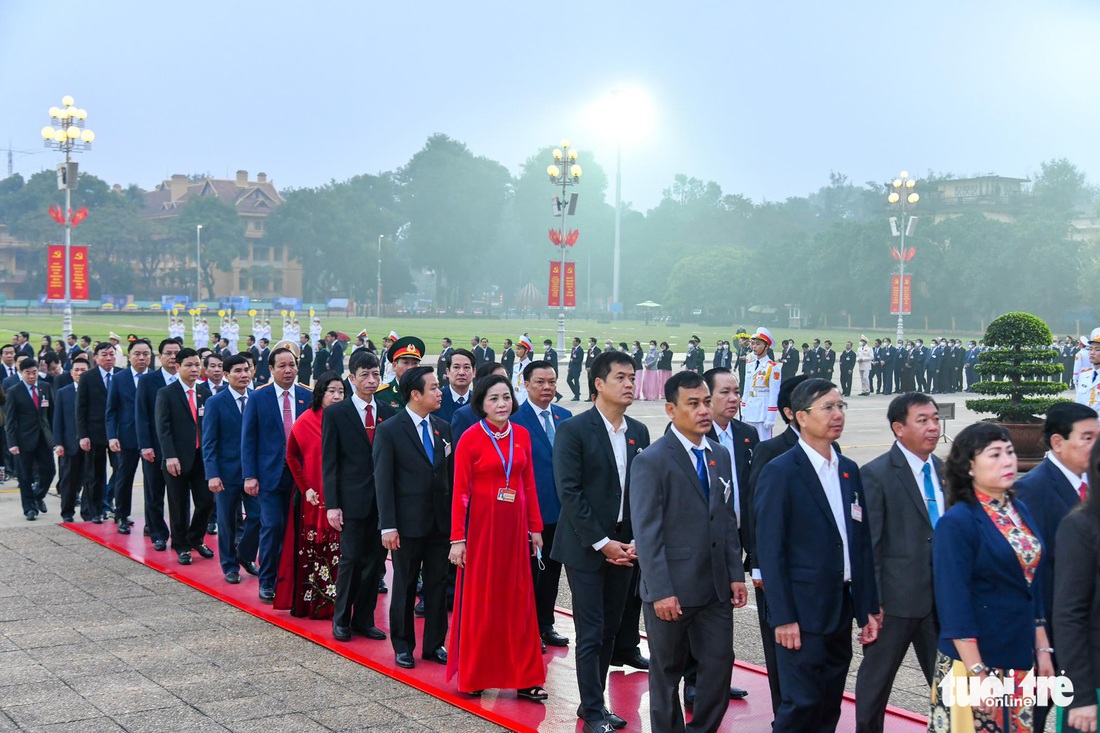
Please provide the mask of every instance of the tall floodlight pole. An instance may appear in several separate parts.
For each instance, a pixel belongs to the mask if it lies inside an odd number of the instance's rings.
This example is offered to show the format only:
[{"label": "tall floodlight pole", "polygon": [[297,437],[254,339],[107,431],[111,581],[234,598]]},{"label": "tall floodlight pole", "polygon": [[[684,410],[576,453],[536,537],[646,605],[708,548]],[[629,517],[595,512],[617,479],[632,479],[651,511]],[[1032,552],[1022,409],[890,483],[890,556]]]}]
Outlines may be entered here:
[{"label": "tall floodlight pole", "polygon": [[196,306],[202,300],[201,291],[201,236],[202,224],[196,224],[196,275],[197,279],[196,290]]},{"label": "tall floodlight pole", "polygon": [[908,171],[901,171],[899,177],[892,182],[892,190],[887,197],[889,203],[900,208],[900,223],[893,216],[891,222],[893,235],[900,237],[900,252],[896,258],[899,264],[897,342],[902,343],[904,333],[903,328],[903,322],[905,307],[905,264],[910,257],[906,250],[905,239],[907,235],[913,235],[911,230],[915,222],[915,218],[908,214],[908,209],[919,201],[919,194],[913,190],[916,184],[916,180],[909,177]]},{"label": "tall floodlight pole", "polygon": [[87,110],[75,107],[73,96],[65,95],[61,101],[62,106],[49,108],[51,124],[42,128],[41,133],[46,147],[65,153],[64,166],[59,166],[58,185],[65,191],[64,228],[64,304],[62,332],[64,340],[72,333],[71,247],[72,224],[71,203],[71,191],[77,187],[78,164],[71,159],[71,154],[89,149],[96,135],[89,129],[85,129]]},{"label": "tall floodlight pole", "polygon": [[570,205],[566,195],[568,186],[579,185],[582,172],[581,166],[577,162],[577,151],[571,148],[568,139],[562,141],[561,147],[553,150],[554,161],[546,168],[551,184],[561,187],[561,196],[557,203],[560,213],[560,237],[561,259],[560,282],[560,303],[558,323],[558,344],[559,360],[566,358],[565,306],[566,302],[566,239],[567,235],[566,218],[569,213]]}]

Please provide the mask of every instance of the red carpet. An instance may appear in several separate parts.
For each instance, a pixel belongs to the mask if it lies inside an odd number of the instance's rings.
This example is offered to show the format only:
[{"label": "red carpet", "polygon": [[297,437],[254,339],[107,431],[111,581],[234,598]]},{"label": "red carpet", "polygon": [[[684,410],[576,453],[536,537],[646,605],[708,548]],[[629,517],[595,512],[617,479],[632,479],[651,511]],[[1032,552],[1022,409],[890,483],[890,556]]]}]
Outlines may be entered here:
[{"label": "red carpet", "polygon": [[[172,551],[156,552],[142,533],[142,522],[137,522],[131,535],[119,535],[114,524],[70,523],[61,526],[244,611],[327,648],[340,655],[508,729],[525,733],[536,731],[580,731],[581,726],[575,715],[579,702],[571,648],[551,648],[544,657],[548,664],[546,688],[551,698],[545,705],[516,700],[514,691],[488,691],[479,699],[459,694],[454,685],[446,682],[444,667],[418,659],[415,670],[397,668],[389,641],[372,641],[357,636],[349,643],[336,642],[331,635],[331,622],[297,618],[258,601],[256,578],[243,573],[240,585],[226,584],[216,557],[207,561],[195,554],[192,566],[179,566]],[[767,680],[762,668],[738,662],[732,683],[751,692],[747,700],[731,702],[722,726],[722,732],[755,733],[769,731],[772,718]],[[613,668],[609,680],[609,707],[628,721],[627,731],[649,731],[647,674]],[[915,733],[926,730],[925,717],[891,707],[885,724],[889,733]],[[854,730],[854,703],[849,695],[844,704],[839,730]],[[574,638],[572,617],[560,610],[555,628],[566,637]],[[388,595],[381,597],[376,620],[379,627],[388,632]]]}]

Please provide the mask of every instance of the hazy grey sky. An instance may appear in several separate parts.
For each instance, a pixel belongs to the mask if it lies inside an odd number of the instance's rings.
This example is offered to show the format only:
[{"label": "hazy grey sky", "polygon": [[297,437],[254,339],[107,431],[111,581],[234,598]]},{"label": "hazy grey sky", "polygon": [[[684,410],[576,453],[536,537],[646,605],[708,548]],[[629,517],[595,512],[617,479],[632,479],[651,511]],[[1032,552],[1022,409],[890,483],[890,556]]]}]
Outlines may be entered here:
[{"label": "hazy grey sky", "polygon": [[1094,0],[870,2],[732,2],[684,3],[596,0],[584,3],[482,2],[330,2],[211,0],[164,2],[0,0],[0,145],[16,149],[15,170],[26,175],[55,165],[59,156],[43,151],[39,131],[63,94],[73,94],[97,136],[94,149],[79,156],[84,169],[109,181],[151,187],[172,173],[264,171],[281,187],[309,186],[399,167],[435,132],[446,133],[514,170],[538,148],[568,137],[583,157],[614,167],[613,139],[594,123],[592,110],[614,88],[645,90],[654,113],[649,134],[623,148],[623,197],[643,210],[655,205],[676,172],[717,181],[725,191],[771,201],[816,190],[836,170],[858,182],[889,179],[900,169],[1029,176],[1043,160],[1065,156],[1099,180],[1100,3]]}]

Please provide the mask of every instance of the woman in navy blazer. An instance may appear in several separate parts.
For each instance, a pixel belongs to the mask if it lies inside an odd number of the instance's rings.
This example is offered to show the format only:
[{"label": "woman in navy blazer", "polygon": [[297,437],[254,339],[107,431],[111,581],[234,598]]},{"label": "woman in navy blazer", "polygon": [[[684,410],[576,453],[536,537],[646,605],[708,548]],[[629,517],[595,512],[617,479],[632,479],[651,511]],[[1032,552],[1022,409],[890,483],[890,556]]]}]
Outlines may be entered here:
[{"label": "woman in navy blazer", "polygon": [[[1011,496],[1018,462],[1007,429],[987,423],[980,423],[964,429],[956,438],[945,466],[945,498],[949,508],[936,523],[933,539],[933,563],[936,606],[941,627],[938,656],[934,675],[930,731],[950,730],[951,710],[946,707],[939,683],[950,674],[980,677],[1006,675],[1014,669],[1017,683],[1037,664],[1036,675],[1054,675],[1045,622],[1042,584],[1048,581],[1041,539],[1036,530],[1037,525],[1026,506]],[[1031,731],[1031,709],[994,707],[987,701],[973,707],[974,729],[986,731]]]}]

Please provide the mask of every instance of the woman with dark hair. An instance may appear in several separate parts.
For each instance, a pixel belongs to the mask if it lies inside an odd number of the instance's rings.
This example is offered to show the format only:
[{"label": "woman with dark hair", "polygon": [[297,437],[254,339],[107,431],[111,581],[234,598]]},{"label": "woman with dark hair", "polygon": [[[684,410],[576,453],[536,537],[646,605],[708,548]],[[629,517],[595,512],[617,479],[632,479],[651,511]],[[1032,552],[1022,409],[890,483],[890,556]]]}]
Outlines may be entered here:
[{"label": "woman with dark hair", "polygon": [[293,495],[284,538],[274,602],[274,608],[289,609],[294,616],[322,619],[332,618],[336,592],[336,572],[339,559],[340,534],[328,524],[322,482],[321,435],[323,409],[344,399],[344,389],[340,376],[332,371],[325,371],[314,386],[310,409],[302,413],[294,423],[286,449],[287,464],[295,479],[296,489]]},{"label": "woman with dark hair", "polygon": [[659,388],[658,371],[658,362],[660,358],[656,340],[651,340],[643,360],[644,371],[641,377],[643,399],[655,400],[663,398],[663,390]]},{"label": "woman with dark hair", "polygon": [[1073,699],[1065,713],[1065,726],[1086,733],[1098,731],[1098,694],[1100,690],[1100,495],[1095,489],[1100,486],[1100,441],[1096,441],[1091,450],[1088,473],[1088,491],[1084,502],[1062,520],[1057,531],[1058,562],[1055,571],[1053,613],[1054,636],[1058,641],[1059,663],[1073,685]]},{"label": "woman with dark hair", "polygon": [[41,341],[41,345],[36,358],[40,361],[45,355],[53,350],[53,339],[48,335],[43,335]]},{"label": "woman with dark hair", "polygon": [[657,391],[654,399],[664,399],[664,390],[666,382],[672,377],[672,366],[673,354],[667,342],[662,341],[660,344],[660,350],[657,368],[657,382],[656,387]]},{"label": "woman with dark hair", "polygon": [[629,352],[635,368],[635,391],[634,396],[636,400],[643,400],[643,361],[644,357],[640,343],[636,339],[630,348]]},{"label": "woman with dark hair", "polygon": [[1046,633],[1041,583],[1049,581],[1041,539],[1035,530],[1036,524],[1026,506],[1012,497],[1018,461],[1007,429],[987,422],[966,427],[955,439],[945,466],[945,500],[949,508],[938,521],[933,516],[933,564],[936,607],[941,626],[938,654],[933,679],[929,731],[978,730],[999,733],[1024,733],[1032,730],[1033,709],[1003,700],[980,699],[965,707],[952,695],[945,695],[945,687],[956,694],[969,676],[974,684],[989,677],[1014,680],[1017,691],[1034,666],[1036,674],[1053,676],[1052,651]]},{"label": "woman with dark hair", "polygon": [[518,409],[509,378],[495,374],[478,381],[470,404],[481,420],[458,439],[454,462],[450,561],[458,567],[446,679],[458,674],[458,690],[478,696],[485,688],[516,688],[519,698],[536,701],[548,698],[541,686],[545,681],[531,572],[531,554],[541,559],[542,525],[537,498],[529,433],[508,419]]}]

